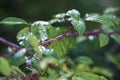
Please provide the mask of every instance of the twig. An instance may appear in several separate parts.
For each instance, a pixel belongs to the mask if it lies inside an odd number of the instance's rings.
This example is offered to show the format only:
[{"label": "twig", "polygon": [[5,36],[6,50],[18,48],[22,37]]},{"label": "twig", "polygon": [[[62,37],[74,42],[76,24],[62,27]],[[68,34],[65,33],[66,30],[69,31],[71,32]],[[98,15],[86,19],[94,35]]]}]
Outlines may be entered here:
[{"label": "twig", "polygon": [[[67,37],[78,36],[78,33],[76,32],[67,32],[69,33],[64,33],[58,36],[51,39],[47,41],[40,41],[40,44],[46,47],[52,43],[53,42],[57,40],[59,40],[65,37]],[[92,31],[86,32],[84,32],[84,35],[88,36],[91,35],[97,35],[102,32],[101,31],[101,30],[97,30],[99,31],[90,32]]]},{"label": "twig", "polygon": [[[78,36],[78,33],[76,32],[67,32],[69,33],[64,33],[49,40],[45,41],[40,41],[39,43],[44,46],[46,47],[52,43],[53,42],[57,40],[59,40],[65,37],[67,37]],[[103,30],[98,30],[96,31],[87,31],[83,33],[83,35],[88,36],[92,35],[93,36],[98,35],[103,32],[101,31]],[[115,34],[120,34],[120,32],[111,32],[106,34],[109,36]]]},{"label": "twig", "polygon": [[97,30],[99,31],[88,31],[84,32],[84,35],[89,36],[91,35],[94,36],[99,34],[102,33],[102,30]]},{"label": "twig", "polygon": [[64,72],[66,72],[66,71],[62,69],[58,66],[56,66],[56,65],[52,63],[48,63],[48,66],[54,69],[58,69]]},{"label": "twig", "polygon": [[17,45],[11,42],[8,42],[10,41],[3,39],[5,38],[0,37],[0,42],[1,42],[9,46],[10,47],[12,47],[18,50],[19,49],[21,48]]},{"label": "twig", "polygon": [[113,34],[120,34],[120,32],[112,32],[108,33],[109,36]]},{"label": "twig", "polygon": [[0,55],[0,57],[4,57],[5,58],[13,55],[17,52],[11,52],[9,53],[5,53],[7,54]]},{"label": "twig", "polygon": [[[57,40],[64,39],[62,38],[67,37],[78,36],[78,33],[76,32],[67,32],[69,33],[64,33],[60,35],[50,39],[51,40],[44,41],[40,41],[39,43],[44,46],[46,47],[52,43]],[[21,48],[19,46],[13,43],[8,41],[1,37],[0,38],[0,42],[2,42],[11,47],[16,48],[16,50],[19,50]],[[93,36],[98,35],[103,32],[100,30],[96,31],[87,31],[83,33],[83,35],[88,36],[92,35]],[[12,53],[5,54],[1,56],[0,57],[8,57],[16,53],[14,52],[10,52]],[[120,34],[120,32],[110,32],[112,33],[107,33],[109,36],[115,34]],[[30,47],[26,50],[28,51]]]}]

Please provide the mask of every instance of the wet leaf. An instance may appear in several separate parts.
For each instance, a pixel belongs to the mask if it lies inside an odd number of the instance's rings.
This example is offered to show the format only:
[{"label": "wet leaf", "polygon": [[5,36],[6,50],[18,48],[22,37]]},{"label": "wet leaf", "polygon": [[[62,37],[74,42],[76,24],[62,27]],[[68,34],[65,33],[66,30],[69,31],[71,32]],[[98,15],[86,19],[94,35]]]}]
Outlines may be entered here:
[{"label": "wet leaf", "polygon": [[42,54],[40,50],[41,45],[39,44],[35,36],[33,35],[35,34],[30,33],[30,35],[29,33],[27,37],[29,42],[33,47],[33,48],[38,56],[41,58],[42,58]]},{"label": "wet leaf", "polygon": [[117,24],[118,25],[119,24],[119,20],[116,16],[112,15],[101,15],[101,16],[98,14],[86,14],[86,19],[84,20],[91,21],[92,21],[100,23],[104,25],[113,26],[115,26]]},{"label": "wet leaf", "polygon": [[106,8],[104,11],[105,14],[113,14],[119,10],[119,8],[117,7],[108,7],[110,8]]},{"label": "wet leaf", "polygon": [[103,47],[108,44],[109,40],[109,39],[108,35],[106,35],[102,33],[100,34],[99,35],[99,43],[100,47]]},{"label": "wet leaf", "polygon": [[93,64],[93,63],[92,59],[86,56],[81,56],[77,58],[76,61],[81,64],[85,64],[89,65]]},{"label": "wet leaf", "polygon": [[85,33],[86,28],[85,23],[81,20],[77,20],[73,19],[71,22],[71,23],[76,31],[80,34],[78,35],[83,35],[84,31]]},{"label": "wet leaf", "polygon": [[25,20],[19,18],[13,17],[9,17],[4,19],[0,22],[0,24],[13,25],[28,24]]},{"label": "wet leaf", "polygon": [[10,66],[7,60],[1,57],[0,58],[0,71],[3,75],[8,76],[9,76],[11,71],[10,70]]},{"label": "wet leaf", "polygon": [[120,44],[120,35],[118,34],[115,34],[111,35],[111,39],[112,37],[116,42]]},{"label": "wet leaf", "polygon": [[46,40],[47,38],[48,40],[47,28],[49,28],[50,24],[48,22],[44,21],[35,21],[32,25],[33,27],[36,26],[40,28],[38,30],[42,41]]},{"label": "wet leaf", "polygon": [[81,72],[78,74],[81,79],[82,80],[108,80],[103,77],[104,76],[99,76],[95,74],[87,72]]},{"label": "wet leaf", "polygon": [[80,19],[80,14],[78,10],[74,9],[70,10],[66,13],[67,16],[71,16],[70,17],[75,19],[78,20]]}]

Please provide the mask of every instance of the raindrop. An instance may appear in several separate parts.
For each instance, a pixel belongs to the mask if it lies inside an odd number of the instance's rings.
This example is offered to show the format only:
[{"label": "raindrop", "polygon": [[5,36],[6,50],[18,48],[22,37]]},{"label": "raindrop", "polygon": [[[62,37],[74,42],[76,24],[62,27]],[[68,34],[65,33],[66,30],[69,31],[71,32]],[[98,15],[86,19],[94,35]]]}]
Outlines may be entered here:
[{"label": "raindrop", "polygon": [[42,41],[46,40],[48,38],[47,31],[47,27],[48,29],[50,24],[48,22],[44,21],[36,21],[31,25],[34,26],[39,26],[39,31],[41,38]]},{"label": "raindrop", "polygon": [[94,40],[94,36],[89,36],[89,38],[88,36],[89,40]]},{"label": "raindrop", "polygon": [[38,48],[41,50],[40,51],[44,54],[48,55],[53,53],[54,50],[52,49],[48,49],[43,46],[42,46]]}]

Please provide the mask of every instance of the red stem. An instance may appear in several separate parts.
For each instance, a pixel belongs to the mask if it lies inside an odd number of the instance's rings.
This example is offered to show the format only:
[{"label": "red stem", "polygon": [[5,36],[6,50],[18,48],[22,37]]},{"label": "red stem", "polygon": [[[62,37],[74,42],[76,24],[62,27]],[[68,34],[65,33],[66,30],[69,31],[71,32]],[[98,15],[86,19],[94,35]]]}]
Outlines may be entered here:
[{"label": "red stem", "polygon": [[12,52],[8,53],[5,54],[1,55],[0,56],[1,57],[5,57],[3,58],[8,57],[13,55],[17,52]]},{"label": "red stem", "polygon": [[[44,46],[46,47],[52,43],[53,42],[57,40],[59,40],[65,37],[79,36],[78,35],[78,33],[76,32],[67,32],[69,33],[64,33],[49,40],[45,41],[40,41],[39,43]],[[16,50],[19,50],[21,48],[19,46],[2,38],[1,36],[0,38],[0,42],[2,42],[11,47],[16,48]],[[101,31],[103,30],[98,30],[96,31],[87,31],[83,33],[84,35],[88,36],[92,35],[93,36],[98,35],[103,32]],[[8,57],[16,53],[14,52],[10,52],[12,53],[5,54],[1,56],[0,57]],[[109,36],[113,34],[120,34],[120,32],[111,32],[106,34],[109,35]],[[28,50],[29,50],[29,49],[28,48]]]},{"label": "red stem", "polygon": [[[59,40],[65,37],[78,36],[78,33],[76,32],[67,32],[69,33],[65,33],[51,39],[47,41],[40,41],[40,44],[46,47],[52,43],[53,42],[57,40]],[[84,32],[84,35],[88,36],[91,35],[95,35],[93,36],[97,35],[103,31],[99,30],[97,31],[92,32],[90,31]]]}]

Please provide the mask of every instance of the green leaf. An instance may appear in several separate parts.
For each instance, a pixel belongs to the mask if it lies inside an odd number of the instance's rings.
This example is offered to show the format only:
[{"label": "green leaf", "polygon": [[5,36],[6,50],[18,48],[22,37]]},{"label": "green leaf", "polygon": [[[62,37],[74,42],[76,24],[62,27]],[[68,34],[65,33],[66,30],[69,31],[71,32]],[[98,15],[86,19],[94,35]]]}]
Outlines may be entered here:
[{"label": "green leaf", "polygon": [[86,19],[84,20],[88,21],[92,21],[100,23],[106,25],[110,26],[114,26],[116,23],[118,25],[119,24],[119,20],[116,16],[112,15],[101,15],[101,16],[97,14],[86,14]]},{"label": "green leaf", "polygon": [[89,65],[93,64],[93,63],[92,59],[86,56],[81,56],[77,58],[76,61],[81,64],[85,64]]},{"label": "green leaf", "polygon": [[9,76],[10,74],[10,66],[7,60],[1,57],[0,58],[0,72],[6,76]]},{"label": "green leaf", "polygon": [[73,72],[72,71],[68,71],[68,72],[64,74],[59,78],[56,80],[68,80],[73,74]]},{"label": "green leaf", "polygon": [[49,39],[48,38],[47,29],[52,26],[46,21],[35,21],[32,25],[32,27],[36,27],[35,26],[39,27],[38,32],[39,30],[40,37],[42,41]]},{"label": "green leaf", "polygon": [[93,21],[97,20],[98,16],[99,18],[100,16],[101,15],[94,13],[90,14],[86,14],[85,16],[85,20],[89,21]]},{"label": "green leaf", "polygon": [[67,16],[71,16],[70,17],[75,19],[78,20],[80,19],[80,14],[78,10],[74,9],[70,10],[66,13]]},{"label": "green leaf", "polygon": [[3,80],[3,77],[0,77],[0,80]]},{"label": "green leaf", "polygon": [[60,13],[54,16],[54,17],[58,19],[63,19],[64,18],[66,14],[64,13]]},{"label": "green leaf", "polygon": [[47,73],[50,75],[48,76],[42,76],[41,75],[40,80],[57,80],[57,78],[59,74],[54,70],[50,68],[48,68]]},{"label": "green leaf", "polygon": [[17,66],[11,66],[12,70],[14,70],[18,72],[24,76],[26,76],[26,74]]},{"label": "green leaf", "polygon": [[48,35],[48,39],[50,39],[54,37],[58,36],[62,34],[66,31],[67,27],[66,29],[65,26],[55,27],[51,27],[53,26],[49,27],[49,29],[47,31]]},{"label": "green leaf", "polygon": [[103,77],[104,76],[99,76],[95,74],[87,72],[81,72],[78,74],[81,79],[82,80],[108,80]]},{"label": "green leaf", "polygon": [[116,16],[112,15],[102,15],[104,16],[100,16],[96,21],[97,21],[102,24],[109,25],[115,26],[113,25],[118,24],[119,24],[119,20]]},{"label": "green leaf", "polygon": [[19,66],[23,64],[23,62],[24,64],[26,60],[25,57],[18,57],[20,58],[13,57],[11,63],[12,65]]},{"label": "green leaf", "polygon": [[19,50],[13,55],[13,56],[8,58],[10,64],[18,66],[24,63],[25,63],[25,56],[26,50],[27,49],[23,48]]},{"label": "green leaf", "polygon": [[39,61],[38,57],[34,56],[31,60],[33,66],[36,70],[40,72],[40,66],[39,68],[40,59]]},{"label": "green leaf", "polygon": [[120,68],[120,64],[118,60],[112,55],[111,54],[107,54],[106,56],[109,61],[116,65],[119,70]]},{"label": "green leaf", "polygon": [[102,28],[102,30],[106,33],[114,32],[114,28],[113,30],[110,26],[103,25]]},{"label": "green leaf", "polygon": [[7,58],[10,64],[12,65],[19,66],[24,63],[25,63],[26,59],[25,61],[24,53],[22,53],[20,52],[20,57],[18,53],[19,53],[19,52],[18,50],[17,55],[15,53],[15,55],[8,58]]},{"label": "green leaf", "polygon": [[44,57],[44,58],[40,63],[39,67],[44,70],[45,69],[47,68],[48,64],[49,63],[53,64],[57,66],[58,66],[58,60],[56,58],[52,57]]},{"label": "green leaf", "polygon": [[39,57],[42,58],[42,54],[40,50],[41,45],[39,44],[35,36],[33,35],[35,34],[29,33],[27,37],[29,42],[33,47],[33,48]]},{"label": "green leaf", "polygon": [[50,20],[49,23],[52,24],[58,22],[60,23],[65,21],[65,19],[64,19],[66,15],[65,13],[58,13],[60,14],[56,14],[54,17],[53,15],[54,19]]},{"label": "green leaf", "polygon": [[55,24],[53,23],[59,22],[60,23],[65,21],[65,19],[64,19],[66,15],[65,13],[58,13],[60,14],[56,14],[54,17],[53,15],[54,19],[52,19],[48,22],[51,24]]},{"label": "green leaf", "polygon": [[114,34],[110,36],[112,38],[118,43],[120,44],[120,35],[118,34]]},{"label": "green leaf", "polygon": [[[48,46],[49,48],[54,50],[60,58],[62,56],[65,54],[66,54],[69,49],[77,47],[76,46],[76,38],[72,37],[65,37],[67,38],[62,38],[64,39],[54,41],[53,43]],[[59,46],[58,47],[58,45],[59,45]]]},{"label": "green leaf", "polygon": [[109,40],[109,39],[108,35],[106,35],[102,33],[100,34],[99,35],[99,43],[100,47],[103,47],[108,44]]},{"label": "green leaf", "polygon": [[[65,55],[63,54],[67,53],[68,50],[72,48],[75,48],[76,46],[77,41],[76,43],[76,37],[72,37],[74,36],[70,37],[65,37],[59,40],[57,40],[52,43],[47,47],[51,49],[52,49],[56,52],[57,56],[60,56],[58,57]],[[48,39],[49,39],[53,38],[62,34],[66,31],[66,28],[64,27],[60,27],[54,28],[56,27],[50,27],[48,31],[48,37],[49,35]],[[59,45],[59,46],[58,47],[58,45]]]},{"label": "green leaf", "polygon": [[19,18],[13,17],[9,17],[4,19],[0,22],[0,24],[13,25],[25,24],[29,24],[24,20]]},{"label": "green leaf", "polygon": [[[29,28],[27,27],[28,28],[24,28],[18,32],[17,36],[17,40],[18,40],[20,45],[23,46],[28,47],[30,44],[27,39],[27,35],[29,34]],[[33,33],[37,40],[38,40],[42,39],[40,38],[39,27],[35,26],[33,27],[31,27],[32,33]]]},{"label": "green leaf", "polygon": [[106,68],[96,67],[94,67],[93,69],[92,67],[92,71],[93,73],[102,74],[107,77],[109,77],[113,76],[113,72]]},{"label": "green leaf", "polygon": [[[31,29],[31,31],[36,38],[37,42],[41,40],[43,41],[47,39],[48,39],[47,29],[52,26],[47,22],[45,21],[36,21],[32,24]],[[18,40],[20,45],[27,47],[31,44],[30,43],[27,39],[27,37],[29,33],[29,28],[27,28],[29,27],[25,28],[18,32],[17,36],[17,40]]]},{"label": "green leaf", "polygon": [[117,7],[108,7],[110,8],[106,8],[104,11],[104,14],[113,14],[119,10],[119,8]]},{"label": "green leaf", "polygon": [[83,80],[83,79],[77,76],[73,76],[72,79],[73,80]]},{"label": "green leaf", "polygon": [[71,22],[71,23],[76,31],[80,34],[78,35],[81,35],[85,32],[86,28],[85,23],[81,20],[77,20],[73,19]]},{"label": "green leaf", "polygon": [[76,68],[76,65],[75,68],[76,73],[77,72],[90,71],[90,66],[87,64],[81,63],[83,64],[79,63]]},{"label": "green leaf", "polygon": [[69,10],[66,14],[68,17],[69,15],[71,19],[71,23],[76,31],[80,34],[78,35],[82,35],[86,29],[86,27],[84,21],[80,18],[80,14],[79,11],[78,11],[74,9],[73,10]]}]

